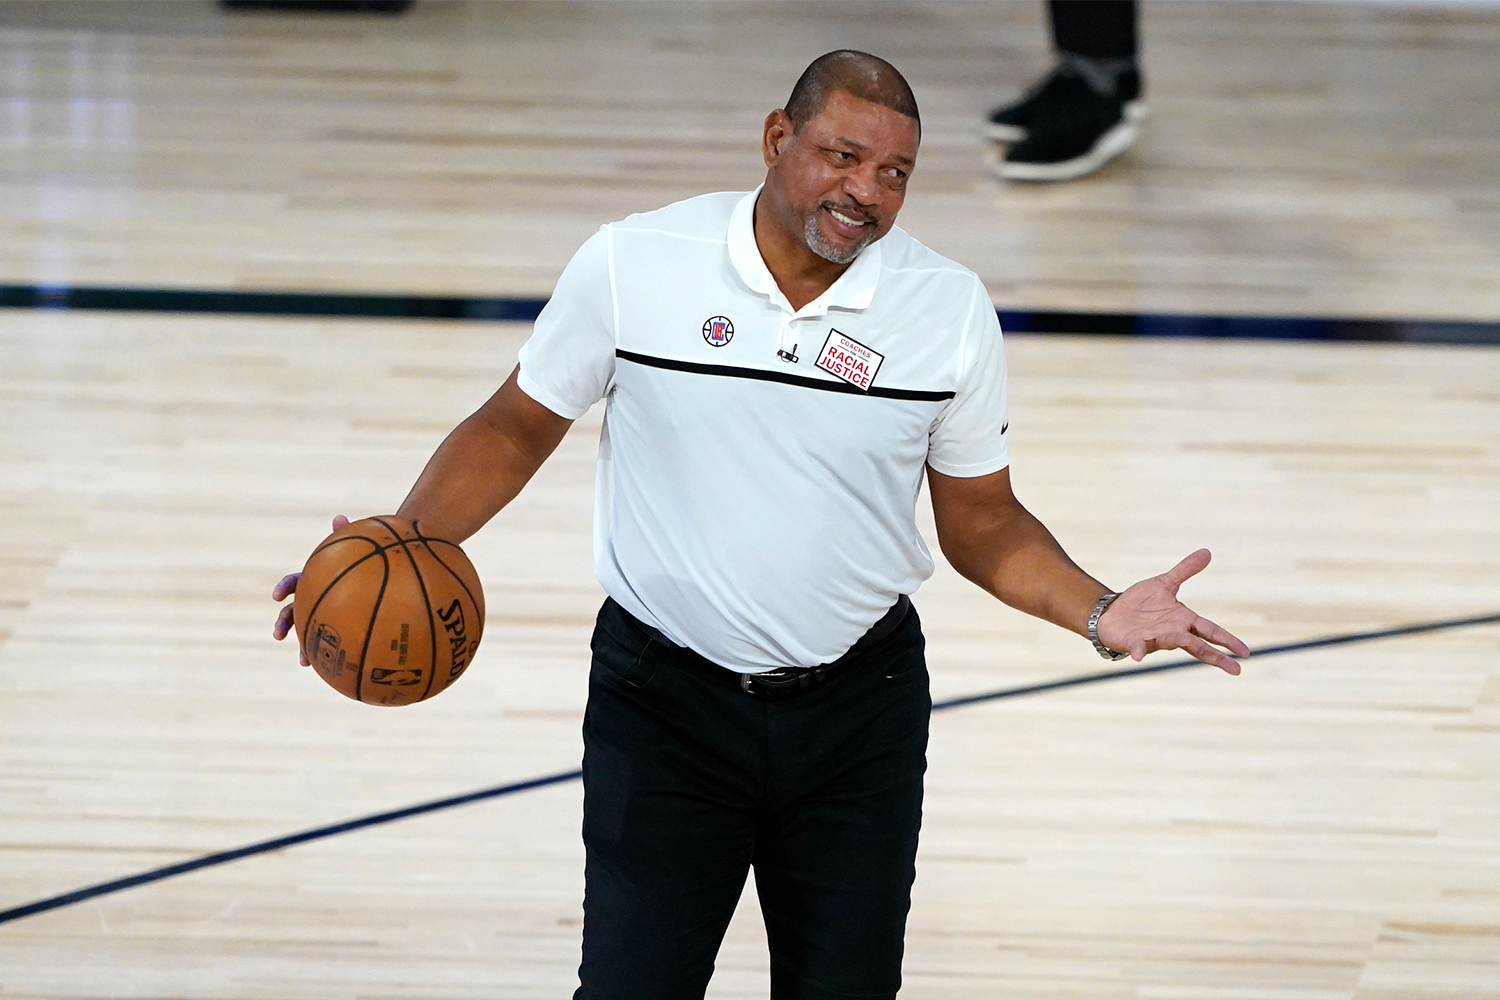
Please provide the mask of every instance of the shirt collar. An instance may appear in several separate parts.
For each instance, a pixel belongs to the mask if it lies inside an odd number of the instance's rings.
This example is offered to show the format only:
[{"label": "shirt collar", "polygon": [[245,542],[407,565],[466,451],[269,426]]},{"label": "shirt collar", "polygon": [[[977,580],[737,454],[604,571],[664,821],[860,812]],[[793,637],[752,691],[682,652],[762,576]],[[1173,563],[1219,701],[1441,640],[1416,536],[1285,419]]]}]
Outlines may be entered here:
[{"label": "shirt collar", "polygon": [[[754,237],[754,208],[763,184],[740,200],[732,212],[727,233],[727,246],[731,263],[742,280],[754,291],[765,295],[788,312],[794,312],[765,264]],[[880,240],[863,249],[850,266],[822,295],[795,312],[799,315],[821,315],[831,308],[858,310],[868,307],[873,298],[881,268],[882,250]]]}]

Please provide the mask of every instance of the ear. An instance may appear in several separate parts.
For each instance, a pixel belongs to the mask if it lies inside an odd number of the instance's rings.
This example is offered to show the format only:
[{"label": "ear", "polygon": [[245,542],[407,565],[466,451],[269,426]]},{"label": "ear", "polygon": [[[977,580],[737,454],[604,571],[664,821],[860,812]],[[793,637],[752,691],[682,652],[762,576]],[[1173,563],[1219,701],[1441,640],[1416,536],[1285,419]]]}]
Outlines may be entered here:
[{"label": "ear", "polygon": [[763,134],[763,158],[767,168],[773,168],[779,160],[783,149],[792,136],[795,130],[792,123],[783,110],[779,109],[770,113],[765,120]]}]

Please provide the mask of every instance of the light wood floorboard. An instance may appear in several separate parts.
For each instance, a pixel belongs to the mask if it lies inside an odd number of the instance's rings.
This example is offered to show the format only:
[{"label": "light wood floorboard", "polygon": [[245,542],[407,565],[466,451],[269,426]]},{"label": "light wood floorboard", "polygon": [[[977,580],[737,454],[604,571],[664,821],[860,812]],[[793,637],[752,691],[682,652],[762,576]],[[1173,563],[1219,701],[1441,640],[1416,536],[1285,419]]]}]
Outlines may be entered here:
[{"label": "light wood floorboard", "polygon": [[1141,19],[1151,118],[1137,147],[1096,177],[1063,186],[1007,185],[990,176],[978,127],[987,109],[1018,94],[1050,61],[1040,3],[421,3],[404,19],[224,15],[208,2],[0,2],[0,282],[545,296],[572,251],[603,222],[714,189],[746,189],[759,181],[758,127],[811,57],[845,45],[885,54],[910,76],[924,110],[925,143],[902,223],[917,237],[980,272],[999,305],[1029,309],[1495,319],[1500,309],[1500,5],[1145,2]]},{"label": "light wood floorboard", "polygon": [[[424,705],[385,711],[342,700],[269,638],[270,588],[323,535],[329,515],[390,511],[444,432],[488,394],[512,364],[526,326],[14,312],[0,319],[0,908],[305,827],[577,766],[590,622],[601,595],[591,575],[589,514],[598,412],[583,419],[523,496],[467,546],[487,586],[490,624],[476,665],[453,690]],[[1255,660],[1237,680],[1205,668],[957,710],[935,716],[923,849],[909,937],[906,998],[1031,1000],[1494,1000],[1500,949],[1500,628],[1487,627]],[[1185,589],[1188,600],[1256,645],[1500,609],[1499,352],[1475,348],[1011,338],[1017,490],[1079,560],[1110,583],[1158,572],[1200,543],[1215,550],[1215,564]],[[0,997],[57,1000],[100,998],[314,1000],[566,997],[575,979],[582,866],[578,786],[570,784],[381,827],[201,872],[0,927]],[[1000,607],[944,567],[918,594],[939,698],[1088,672],[1102,665],[1081,640]],[[734,921],[711,996],[766,996],[764,939],[748,904]]]}]

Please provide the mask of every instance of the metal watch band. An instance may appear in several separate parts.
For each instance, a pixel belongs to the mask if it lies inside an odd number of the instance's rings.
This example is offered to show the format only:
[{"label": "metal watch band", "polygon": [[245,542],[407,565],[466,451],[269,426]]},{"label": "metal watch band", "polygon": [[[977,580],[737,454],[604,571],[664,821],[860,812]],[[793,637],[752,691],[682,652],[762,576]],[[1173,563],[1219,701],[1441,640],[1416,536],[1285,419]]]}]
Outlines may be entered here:
[{"label": "metal watch band", "polygon": [[1102,658],[1111,661],[1116,661],[1126,657],[1128,653],[1114,650],[1102,644],[1097,633],[1097,628],[1100,617],[1116,598],[1121,596],[1117,593],[1106,593],[1098,599],[1089,617],[1087,624],[1087,635],[1095,649]]}]

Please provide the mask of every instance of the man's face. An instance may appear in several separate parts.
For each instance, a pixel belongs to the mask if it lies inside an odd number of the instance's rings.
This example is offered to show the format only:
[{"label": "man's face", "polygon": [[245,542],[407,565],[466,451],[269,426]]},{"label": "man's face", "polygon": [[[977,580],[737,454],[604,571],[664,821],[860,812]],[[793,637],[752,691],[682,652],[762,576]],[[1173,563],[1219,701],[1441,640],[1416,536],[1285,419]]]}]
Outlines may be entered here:
[{"label": "man's face", "polygon": [[812,253],[837,264],[849,263],[865,247],[890,231],[903,202],[907,180],[914,166],[919,143],[917,122],[893,110],[837,90],[829,96],[822,111],[795,133],[785,115],[776,111],[767,120],[763,149],[769,171],[767,184],[777,188],[777,220],[788,232],[801,233]]}]

